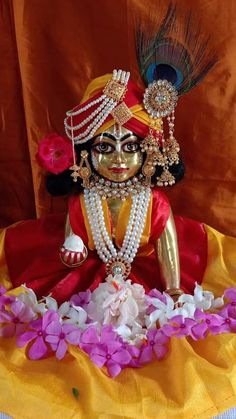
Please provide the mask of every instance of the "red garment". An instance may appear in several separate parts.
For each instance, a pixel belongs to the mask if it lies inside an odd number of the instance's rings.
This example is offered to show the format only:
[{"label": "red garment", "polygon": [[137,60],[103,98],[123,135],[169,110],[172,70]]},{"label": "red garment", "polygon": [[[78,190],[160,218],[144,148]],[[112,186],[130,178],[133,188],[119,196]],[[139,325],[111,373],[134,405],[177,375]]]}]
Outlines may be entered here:
[{"label": "red garment", "polygon": [[[94,290],[105,277],[105,266],[98,257],[96,251],[89,251],[87,260],[80,267],[70,269],[63,265],[59,257],[59,249],[64,241],[64,235],[65,215],[50,215],[38,220],[32,220],[23,222],[7,230],[5,242],[5,254],[10,277],[14,288],[24,283],[35,291],[38,297],[50,294],[60,302],[67,300],[76,292],[88,289]],[[181,286],[185,292],[193,292],[195,282],[201,283],[207,260],[207,238],[203,224],[181,217],[175,217],[179,245],[181,272]],[[134,282],[142,284],[146,290],[156,288],[163,290],[157,261],[154,251],[150,256],[137,256],[132,264],[130,278]],[[157,190],[153,190],[152,221],[150,239],[150,243],[154,243],[162,233],[169,215],[169,203],[164,194]],[[79,196],[75,196],[70,199],[69,207],[71,223],[74,233],[79,235],[87,247],[88,239],[84,221]]]}]

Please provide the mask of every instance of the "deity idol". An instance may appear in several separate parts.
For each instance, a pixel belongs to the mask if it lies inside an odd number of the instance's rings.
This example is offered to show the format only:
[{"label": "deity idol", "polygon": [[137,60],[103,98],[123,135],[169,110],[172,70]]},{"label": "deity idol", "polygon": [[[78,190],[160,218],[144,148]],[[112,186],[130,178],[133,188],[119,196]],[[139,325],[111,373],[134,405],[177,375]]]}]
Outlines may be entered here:
[{"label": "deity idol", "polygon": [[[58,359],[64,358],[69,343],[78,349],[68,348],[72,356],[65,360],[66,368],[60,370],[60,376],[69,375],[58,383],[52,362],[41,361],[41,377],[48,373],[53,380],[47,406],[54,406],[55,389],[77,376],[87,385],[89,376],[89,403],[82,399],[86,413],[93,397],[107,397],[107,388],[115,400],[111,409],[114,418],[121,405],[128,405],[137,395],[132,393],[134,387],[140,388],[147,399],[156,388],[154,410],[146,411],[146,417],[155,417],[157,406],[161,417],[183,417],[187,410],[191,418],[193,403],[200,413],[211,408],[211,401],[216,397],[215,405],[227,406],[217,398],[221,392],[214,392],[215,376],[219,373],[219,387],[225,393],[225,399],[230,399],[232,386],[231,369],[234,353],[222,336],[214,337],[220,348],[225,348],[225,356],[208,351],[198,341],[210,335],[236,331],[236,290],[232,289],[234,268],[221,255],[223,239],[212,229],[198,222],[173,215],[162,187],[172,187],[184,176],[184,166],[179,154],[180,148],[174,134],[176,105],[179,96],[187,92],[199,82],[216,61],[207,51],[207,44],[199,34],[190,37],[190,19],[186,24],[183,43],[175,39],[175,8],[170,7],[157,35],[150,39],[139,33],[138,57],[140,72],[146,87],[142,88],[132,81],[130,72],[119,69],[95,79],[89,84],[80,104],[66,113],[65,121],[65,137],[55,134],[48,135],[40,142],[37,157],[42,167],[49,172],[47,179],[47,189],[53,196],[68,195],[68,214],[49,215],[40,220],[22,222],[6,231],[4,245],[6,267],[3,284],[8,290],[26,285],[28,291],[16,301],[0,290],[0,334],[6,337],[16,334],[18,346],[28,345],[27,354],[30,359],[41,359],[55,352]],[[106,366],[110,375],[115,378],[125,367],[139,367],[153,360],[153,352],[161,360],[166,353],[166,343],[172,337],[189,337],[193,340],[173,340],[169,363],[145,370],[145,374],[134,372],[135,380],[126,375],[115,383],[107,385],[106,379],[85,360],[78,347],[87,353],[98,367]],[[67,415],[72,412],[69,397],[62,387],[64,400],[60,408]],[[215,310],[224,304],[223,298],[214,300],[213,292],[221,298],[225,287],[229,288],[225,295],[231,302],[217,314]],[[128,409],[124,417],[142,417],[144,404],[132,415]],[[17,376],[28,360],[20,361],[19,367],[18,358],[12,363],[17,366]],[[35,385],[43,400],[46,396],[39,379]],[[225,242],[230,259],[233,247],[233,238]],[[201,411],[196,395],[200,388],[204,405]],[[4,365],[8,365],[8,351],[3,348]],[[119,400],[120,393],[127,394],[126,402]],[[211,290],[204,293],[199,284]],[[23,391],[28,406],[28,391]],[[124,383],[125,391],[119,390]],[[187,394],[186,383],[191,392]]]},{"label": "deity idol", "polygon": [[[80,104],[67,113],[65,120],[66,138],[53,134],[46,137],[39,145],[38,161],[50,173],[47,180],[48,191],[54,195],[69,195],[65,240],[62,236],[62,218],[47,218],[39,224],[29,225],[29,236],[27,236],[27,225],[20,226],[6,235],[6,254],[11,280],[15,287],[25,282],[40,296],[50,294],[61,302],[71,297],[75,292],[95,289],[108,275],[120,275],[144,286],[146,291],[156,288],[169,294],[176,301],[183,291],[192,293],[196,282],[201,283],[207,260],[206,232],[201,224],[181,218],[174,220],[167,198],[161,190],[163,186],[172,186],[184,176],[184,166],[179,156],[180,147],[174,136],[175,118],[175,109],[179,95],[187,92],[202,79],[215,62],[215,58],[209,55],[206,42],[200,37],[189,37],[187,31],[182,44],[172,36],[176,18],[175,8],[170,7],[157,35],[148,40],[142,32],[138,36],[138,58],[141,75],[146,86],[145,90],[133,82],[128,71],[118,70],[93,80],[89,85]],[[29,257],[21,257],[26,242],[30,248]],[[43,245],[39,253],[37,243]],[[184,45],[194,50],[191,54]],[[35,235],[30,235],[33,227]]]}]

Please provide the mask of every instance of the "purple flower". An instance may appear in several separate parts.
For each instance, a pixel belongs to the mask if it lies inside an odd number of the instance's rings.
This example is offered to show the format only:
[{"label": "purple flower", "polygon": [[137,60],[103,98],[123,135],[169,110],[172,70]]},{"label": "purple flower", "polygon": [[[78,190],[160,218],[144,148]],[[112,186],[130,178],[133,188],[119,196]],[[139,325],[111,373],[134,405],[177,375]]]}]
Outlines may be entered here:
[{"label": "purple flower", "polygon": [[52,348],[56,353],[57,359],[61,359],[64,357],[67,350],[68,344],[78,345],[80,340],[81,331],[73,325],[69,324],[61,324],[59,320],[55,320],[50,323],[46,328],[47,335],[44,340],[49,343]]},{"label": "purple flower", "polygon": [[167,343],[169,342],[169,337],[168,337],[160,330],[154,329],[152,329],[148,331],[147,335],[147,339],[146,343],[144,343],[141,349],[141,354],[139,359],[140,363],[147,363],[151,361],[153,357],[153,354],[155,354],[158,360],[162,359],[165,356],[168,351]]},{"label": "purple flower", "polygon": [[70,301],[71,305],[83,307],[87,307],[91,299],[91,292],[92,291],[88,290],[84,292],[79,292],[78,294],[74,294],[71,298]]},{"label": "purple flower", "polygon": [[215,335],[216,329],[219,330],[218,334],[219,332],[220,334],[220,329],[223,322],[224,321],[222,317],[217,314],[208,314],[203,312],[199,309],[195,309],[194,317],[197,322],[197,323],[192,326],[191,331],[191,335],[194,340],[203,339],[207,336],[208,332],[214,333]]},{"label": "purple flower", "polygon": [[185,318],[181,315],[177,315],[172,318],[168,321],[168,323],[163,326],[162,325],[162,330],[165,335],[170,337],[173,336],[179,337],[179,338],[191,335],[191,331],[192,327],[196,324],[195,320],[189,318]]},{"label": "purple flower", "polygon": [[161,293],[161,292],[156,289],[152,289],[148,294],[148,296],[159,299],[160,300],[164,303],[166,303],[166,299],[165,295]]},{"label": "purple flower", "polygon": [[36,360],[44,357],[48,352],[48,348],[45,342],[45,337],[46,339],[47,334],[46,330],[49,324],[53,321],[59,320],[59,316],[56,312],[48,310],[43,316],[43,317],[33,321],[29,325],[29,330],[17,337],[17,343],[18,347],[24,347],[28,342],[33,342],[33,343],[29,350],[28,355],[30,359]]},{"label": "purple flower", "polygon": [[231,302],[225,306],[228,310],[229,317],[236,319],[236,288],[230,288],[225,291],[224,296],[225,297]]},{"label": "purple flower", "polygon": [[141,367],[140,360],[139,362],[140,354],[140,348],[134,345],[130,345],[129,343],[125,342],[120,338],[119,341],[121,343],[122,347],[122,349],[124,349],[128,351],[131,357],[131,359],[128,365],[129,366],[134,368],[138,368]]},{"label": "purple flower", "polygon": [[113,325],[105,325],[104,327],[103,325],[100,335],[100,343],[106,343],[104,344],[115,341],[120,339],[119,335],[115,332],[112,326]]},{"label": "purple flower", "polygon": [[80,345],[79,343],[80,348],[84,350],[86,353],[90,354],[90,353],[94,346],[95,345],[99,343],[99,340],[98,333],[95,327],[94,326],[90,326],[84,331],[82,333],[80,337]]},{"label": "purple flower", "polygon": [[220,333],[236,333],[236,319],[230,316],[230,308],[229,306],[225,306],[219,313],[218,311],[218,315],[222,317],[223,321],[223,323],[218,327],[214,327],[213,329],[213,333],[217,334]]},{"label": "purple flower", "polygon": [[22,302],[18,300],[12,302],[10,306],[10,310],[1,309],[0,316],[0,323],[4,324],[0,330],[0,336],[9,338],[15,335],[17,336],[24,331],[26,327],[26,323],[27,323],[34,319],[36,315],[35,314],[32,309],[27,306]]},{"label": "purple flower", "polygon": [[154,311],[156,310],[156,305],[155,307],[152,303],[152,298],[158,299],[159,300],[163,303],[165,304],[167,303],[165,295],[164,295],[159,291],[156,289],[152,289],[146,296],[145,298],[148,306],[146,313],[149,315],[150,314]]},{"label": "purple flower", "polygon": [[106,365],[109,375],[113,377],[117,376],[121,371],[124,366],[130,363],[131,359],[131,355],[127,350],[122,348],[122,344],[116,340],[115,342],[105,343],[100,343],[95,347],[93,349],[90,353],[90,357],[93,362],[100,368]]},{"label": "purple flower", "polygon": [[11,304],[15,299],[15,297],[13,296],[9,296],[4,294],[7,292],[6,288],[0,285],[0,308],[1,310],[4,306],[5,305]]}]

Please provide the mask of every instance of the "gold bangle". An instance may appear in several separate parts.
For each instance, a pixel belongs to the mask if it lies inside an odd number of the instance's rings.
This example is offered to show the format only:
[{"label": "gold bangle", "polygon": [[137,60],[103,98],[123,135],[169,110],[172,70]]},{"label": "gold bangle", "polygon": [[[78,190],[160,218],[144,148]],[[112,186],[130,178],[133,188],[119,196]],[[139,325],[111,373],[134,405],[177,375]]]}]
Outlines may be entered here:
[{"label": "gold bangle", "polygon": [[165,292],[166,293],[171,296],[176,296],[181,295],[183,294],[183,290],[179,288],[169,288],[171,289],[166,289]]}]

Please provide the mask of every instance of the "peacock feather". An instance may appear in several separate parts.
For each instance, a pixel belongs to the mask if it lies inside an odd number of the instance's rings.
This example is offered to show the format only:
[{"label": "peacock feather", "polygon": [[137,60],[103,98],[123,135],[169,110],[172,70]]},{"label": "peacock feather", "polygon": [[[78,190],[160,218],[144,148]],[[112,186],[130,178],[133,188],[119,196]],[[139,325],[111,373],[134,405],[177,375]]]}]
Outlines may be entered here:
[{"label": "peacock feather", "polygon": [[209,47],[209,37],[204,36],[200,25],[195,19],[190,11],[183,16],[177,18],[177,14],[176,5],[170,4],[164,18],[160,23],[154,35],[150,31],[148,27],[144,28],[139,24],[136,32],[137,46],[137,56],[140,73],[146,87],[155,80],[161,79],[165,79],[173,84],[177,90],[179,95],[186,93],[200,82],[217,61],[216,55]]}]

